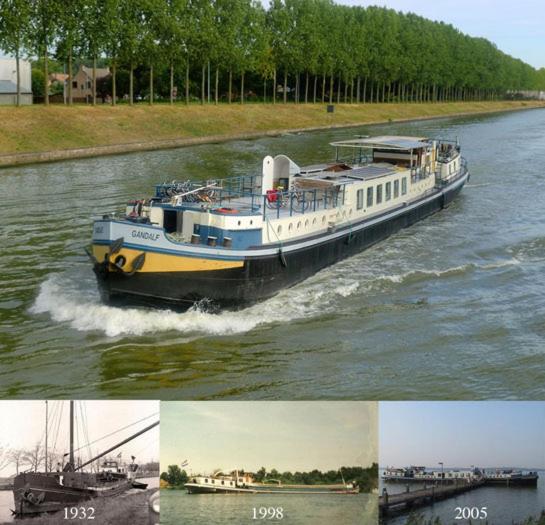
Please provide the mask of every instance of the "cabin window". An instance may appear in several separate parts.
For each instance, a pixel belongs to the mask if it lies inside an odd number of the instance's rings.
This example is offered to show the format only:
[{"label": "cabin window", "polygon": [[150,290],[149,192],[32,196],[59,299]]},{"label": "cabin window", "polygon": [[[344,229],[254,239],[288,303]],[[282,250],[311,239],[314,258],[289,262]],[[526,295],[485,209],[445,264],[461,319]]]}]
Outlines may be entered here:
[{"label": "cabin window", "polygon": [[211,484],[215,484],[215,480],[210,481],[213,483]]},{"label": "cabin window", "polygon": [[288,229],[291,231],[293,228],[293,224],[291,223],[290,222]]},{"label": "cabin window", "polygon": [[309,225],[309,221],[308,218],[305,222],[305,227],[306,229]]},{"label": "cabin window", "polygon": [[282,227],[280,224],[277,229],[277,234],[280,235],[282,231]]},{"label": "cabin window", "polygon": [[206,477],[205,479],[205,483],[208,483],[208,479]]},{"label": "cabin window", "polygon": [[316,217],[315,219],[314,217],[312,224],[315,225],[317,221]]},{"label": "cabin window", "polygon": [[407,179],[405,178],[403,178],[401,182],[401,194],[404,195],[407,193]]},{"label": "cabin window", "polygon": [[254,224],[253,223],[253,220],[250,220],[250,225]]},{"label": "cabin window", "polygon": [[238,221],[238,226],[241,226],[241,221]]},{"label": "cabin window", "polygon": [[325,224],[326,220],[326,216],[323,216],[322,219],[322,224]]},{"label": "cabin window", "polygon": [[367,207],[371,207],[373,204],[373,189],[372,187],[368,187],[367,190]]},{"label": "cabin window", "polygon": [[391,182],[387,182],[385,185],[385,200],[387,201],[391,199]]},{"label": "cabin window", "polygon": [[379,204],[382,202],[382,184],[380,184],[376,186],[376,203]]},{"label": "cabin window", "polygon": [[395,180],[394,183],[394,199],[399,197],[399,180]]},{"label": "cabin window", "polygon": [[164,210],[163,221],[163,226],[166,233],[171,233],[177,231],[177,227],[178,219],[176,210]]},{"label": "cabin window", "polygon": [[225,484],[224,480],[222,480],[221,483],[223,486]]},{"label": "cabin window", "polygon": [[364,198],[363,189],[361,189],[357,191],[357,208],[358,210],[363,208],[364,204]]}]

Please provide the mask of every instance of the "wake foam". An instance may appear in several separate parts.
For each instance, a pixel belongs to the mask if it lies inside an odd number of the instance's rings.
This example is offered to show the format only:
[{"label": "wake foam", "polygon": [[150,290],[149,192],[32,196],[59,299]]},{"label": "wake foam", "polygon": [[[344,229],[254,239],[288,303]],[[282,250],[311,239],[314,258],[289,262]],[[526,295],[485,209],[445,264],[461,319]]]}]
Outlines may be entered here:
[{"label": "wake foam", "polygon": [[164,332],[177,332],[191,336],[214,335],[229,335],[248,332],[259,325],[287,322],[331,311],[336,306],[336,298],[347,297],[356,291],[360,285],[356,282],[339,283],[326,289],[322,284],[285,290],[271,299],[239,311],[222,311],[218,313],[210,313],[197,305],[185,312],[181,313],[166,309],[161,310],[142,308],[123,308],[106,305],[100,302],[98,295],[86,295],[67,283],[65,277],[58,274],[50,275],[42,284],[37,297],[29,312],[35,314],[49,314],[54,321],[67,323],[73,328],[79,331],[100,331],[111,337],[126,335],[142,336],[148,334]]},{"label": "wake foam", "polygon": [[123,308],[106,305],[101,302],[93,275],[52,274],[41,284],[39,292],[30,310],[32,314],[47,314],[56,322],[69,324],[73,329],[84,332],[91,331],[103,332],[107,337],[138,336],[168,332],[175,332],[193,338],[209,335],[230,335],[249,332],[256,327],[288,322],[330,314],[343,310],[347,298],[356,295],[363,296],[391,293],[391,288],[408,283],[459,275],[476,270],[488,270],[521,263],[517,258],[486,264],[470,263],[441,270],[415,269],[405,272],[396,273],[394,269],[362,257],[355,257],[327,269],[294,287],[283,290],[275,297],[241,310],[212,312],[206,310],[206,305],[197,305],[182,313],[166,309],[138,308]]}]

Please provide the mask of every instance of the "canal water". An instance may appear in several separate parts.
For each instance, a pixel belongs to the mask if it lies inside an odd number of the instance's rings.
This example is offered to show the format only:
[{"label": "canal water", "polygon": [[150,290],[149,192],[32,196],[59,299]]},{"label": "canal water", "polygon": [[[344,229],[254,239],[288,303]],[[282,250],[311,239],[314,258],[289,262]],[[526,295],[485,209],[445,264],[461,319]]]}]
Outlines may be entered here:
[{"label": "canal water", "polygon": [[[327,131],[179,149],[12,168],[0,171],[0,240],[0,397],[83,398],[132,397],[171,399],[235,398],[258,399],[536,399],[545,397],[545,279],[545,176],[545,109],[519,112]],[[161,310],[111,308],[101,304],[90,264],[82,248],[89,243],[93,218],[122,207],[129,198],[149,196],[154,183],[190,177],[216,177],[259,172],[263,155],[285,153],[301,164],[331,160],[330,141],[368,133],[458,137],[473,176],[459,198],[446,210],[260,304],[236,312],[210,313],[196,309],[183,313]]]},{"label": "canal water", "polygon": [[12,509],[14,509],[13,495],[11,490],[0,490],[0,524],[6,523],[12,521]]},{"label": "canal water", "polygon": [[[480,508],[485,507],[488,515],[487,520],[472,519],[471,524],[476,525],[506,525],[521,524],[531,517],[538,518],[545,509],[545,471],[538,471],[539,477],[537,487],[513,487],[497,486],[481,487],[457,496],[437,502],[432,506],[423,507],[413,511],[413,516],[420,516],[425,519],[421,523],[433,523],[438,517],[442,525],[451,525],[457,523],[468,523],[468,520],[456,520],[457,507]],[[404,525],[411,518],[411,514],[403,513],[383,521],[383,525]],[[405,492],[407,487],[402,483],[384,483],[380,481],[380,493],[385,486],[390,494]],[[409,484],[409,490],[416,490],[424,485],[414,484]]]},{"label": "canal water", "polygon": [[[285,495],[250,494],[238,495],[200,494],[188,495],[185,491],[173,490],[161,490],[161,525],[178,525],[183,522],[195,525],[214,525],[233,524],[240,525],[253,524],[257,522],[278,523],[289,525],[330,525],[334,524],[353,525],[376,525],[378,518],[378,496],[365,494],[349,495],[305,495],[297,494]],[[283,519],[267,519],[261,520],[253,518],[254,507],[258,517],[260,508],[282,509]]]}]

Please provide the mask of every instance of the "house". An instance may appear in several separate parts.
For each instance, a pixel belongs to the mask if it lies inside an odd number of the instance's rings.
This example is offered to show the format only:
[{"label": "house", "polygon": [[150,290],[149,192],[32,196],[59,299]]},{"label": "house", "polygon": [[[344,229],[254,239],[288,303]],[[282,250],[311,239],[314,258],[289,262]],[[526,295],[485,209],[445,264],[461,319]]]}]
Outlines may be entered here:
[{"label": "house", "polygon": [[[85,66],[82,64],[77,72],[72,79],[72,96],[74,101],[80,101],[91,102],[93,95],[93,68]],[[109,68],[96,68],[96,78],[97,82],[101,79],[110,75],[110,71]],[[65,84],[66,91],[64,96],[68,97],[68,90]]]},{"label": "house", "polygon": [[[17,85],[16,60],[9,58],[0,58],[0,105],[15,105],[17,101]],[[33,100],[32,94],[31,71],[31,63],[25,60],[20,60],[20,89],[21,93],[20,104],[32,104]]]}]

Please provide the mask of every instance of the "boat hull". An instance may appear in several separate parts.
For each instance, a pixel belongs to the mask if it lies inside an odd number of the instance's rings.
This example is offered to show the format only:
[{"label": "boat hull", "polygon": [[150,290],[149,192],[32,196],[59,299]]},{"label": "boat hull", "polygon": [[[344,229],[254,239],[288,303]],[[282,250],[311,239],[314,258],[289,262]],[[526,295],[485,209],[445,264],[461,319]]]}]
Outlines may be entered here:
[{"label": "boat hull", "polygon": [[[137,272],[132,275],[115,271],[105,271],[102,263],[95,263],[95,270],[103,299],[112,304],[154,304],[163,303],[183,310],[199,302],[221,307],[242,307],[269,298],[282,289],[295,285],[323,269],[344,259],[354,255],[448,206],[459,193],[470,175],[466,172],[441,190],[422,198],[420,202],[387,211],[380,216],[368,219],[357,225],[345,226],[337,230],[334,235],[323,235],[323,243],[318,236],[308,243],[299,241],[287,243],[266,255],[259,255],[259,249],[255,250],[256,256],[246,256],[242,264],[226,268],[187,272],[179,271]],[[299,243],[303,247],[290,250],[290,245]]]},{"label": "boat hull", "polygon": [[62,474],[24,473],[15,477],[13,490],[15,505],[14,511],[18,515],[32,515],[46,513],[57,512],[66,507],[70,507],[95,498],[117,496],[130,488],[130,483],[126,480],[106,484],[99,488],[91,488],[83,486],[68,486],[61,484],[60,478]]}]

